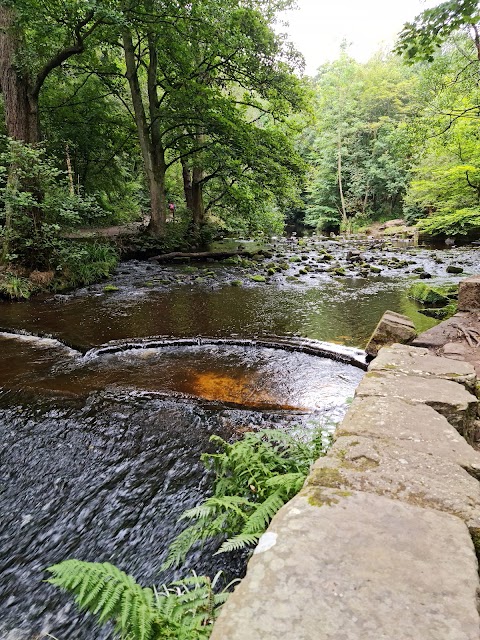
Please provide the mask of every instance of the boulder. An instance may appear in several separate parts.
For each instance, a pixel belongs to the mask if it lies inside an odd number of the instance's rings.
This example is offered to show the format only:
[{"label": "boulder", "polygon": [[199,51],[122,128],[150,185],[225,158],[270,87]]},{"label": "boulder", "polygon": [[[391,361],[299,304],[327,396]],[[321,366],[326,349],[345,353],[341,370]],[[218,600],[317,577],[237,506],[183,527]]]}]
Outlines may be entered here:
[{"label": "boulder", "polygon": [[467,311],[480,310],[480,275],[463,280],[460,284],[458,298],[458,311]]},{"label": "boulder", "polygon": [[375,357],[381,347],[389,346],[395,343],[407,343],[414,339],[417,334],[413,322],[406,316],[387,310],[383,315],[372,335],[366,347],[366,353],[370,356]]}]

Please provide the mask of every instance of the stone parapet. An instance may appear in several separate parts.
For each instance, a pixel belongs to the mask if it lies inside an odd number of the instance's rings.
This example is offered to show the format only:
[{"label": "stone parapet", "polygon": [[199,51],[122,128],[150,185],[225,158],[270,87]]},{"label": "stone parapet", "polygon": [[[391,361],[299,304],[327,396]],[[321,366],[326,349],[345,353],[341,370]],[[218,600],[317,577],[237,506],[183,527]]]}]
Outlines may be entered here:
[{"label": "stone parapet", "polygon": [[426,350],[396,345],[381,350],[359,387],[347,415],[337,429],[335,442],[327,456],[316,461],[301,493],[279,511],[258,546],[248,565],[247,575],[229,599],[214,628],[211,640],[364,640],[368,638],[394,640],[480,640],[480,622],[477,599],[480,588],[475,546],[480,547],[480,456],[458,432],[467,433],[478,406],[474,396],[475,378],[470,365],[429,355]]}]

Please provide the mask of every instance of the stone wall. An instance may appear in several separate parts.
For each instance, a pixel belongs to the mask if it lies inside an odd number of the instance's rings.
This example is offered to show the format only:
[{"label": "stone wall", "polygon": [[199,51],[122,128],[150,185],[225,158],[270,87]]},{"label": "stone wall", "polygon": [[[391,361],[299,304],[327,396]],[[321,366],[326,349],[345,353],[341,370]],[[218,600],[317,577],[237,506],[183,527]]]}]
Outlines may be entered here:
[{"label": "stone wall", "polygon": [[316,461],[302,491],[279,511],[259,543],[248,565],[247,575],[226,603],[210,639],[214,640],[480,640],[479,597],[480,586],[475,546],[480,547],[480,454],[469,445],[478,405],[474,392],[476,380],[472,365],[431,355],[426,349],[396,345],[382,349],[358,388],[353,403],[335,435],[335,443],[327,456]]}]

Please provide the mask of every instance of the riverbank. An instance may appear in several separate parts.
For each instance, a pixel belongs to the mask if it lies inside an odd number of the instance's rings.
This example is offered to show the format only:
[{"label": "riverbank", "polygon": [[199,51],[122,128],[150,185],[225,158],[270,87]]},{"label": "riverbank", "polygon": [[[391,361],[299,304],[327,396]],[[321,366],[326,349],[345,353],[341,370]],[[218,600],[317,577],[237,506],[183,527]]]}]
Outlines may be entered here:
[{"label": "riverbank", "polygon": [[433,356],[426,349],[398,346],[382,349],[355,393],[355,400],[335,434],[335,444],[327,455],[316,462],[302,492],[281,509],[260,541],[243,580],[225,606],[211,636],[213,640],[299,640],[359,640],[373,633],[377,637],[415,640],[479,640],[478,590],[480,586],[476,553],[480,536],[480,456],[461,436],[471,437],[479,400],[472,394],[477,382],[472,365]]}]

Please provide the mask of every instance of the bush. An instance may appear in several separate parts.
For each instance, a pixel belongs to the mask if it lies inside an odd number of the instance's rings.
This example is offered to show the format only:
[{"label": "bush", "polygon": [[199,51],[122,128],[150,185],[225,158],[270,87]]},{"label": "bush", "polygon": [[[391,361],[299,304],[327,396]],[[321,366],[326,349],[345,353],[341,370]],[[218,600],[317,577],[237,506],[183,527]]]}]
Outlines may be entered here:
[{"label": "bush", "polygon": [[18,141],[8,140],[8,151],[0,155],[0,241],[2,245],[1,258],[3,263],[20,265],[28,268],[47,269],[56,268],[55,255],[58,249],[60,230],[91,223],[101,218],[105,213],[92,196],[84,196],[70,193],[64,174],[52,164],[41,147],[24,144]]},{"label": "bush", "polygon": [[0,275],[0,297],[5,297],[12,300],[23,300],[28,299],[34,290],[35,286],[29,279],[9,272]]},{"label": "bush", "polygon": [[69,241],[59,241],[55,250],[56,273],[55,288],[62,289],[87,285],[109,276],[118,264],[119,256],[115,248],[110,244],[106,242],[81,243]]}]

